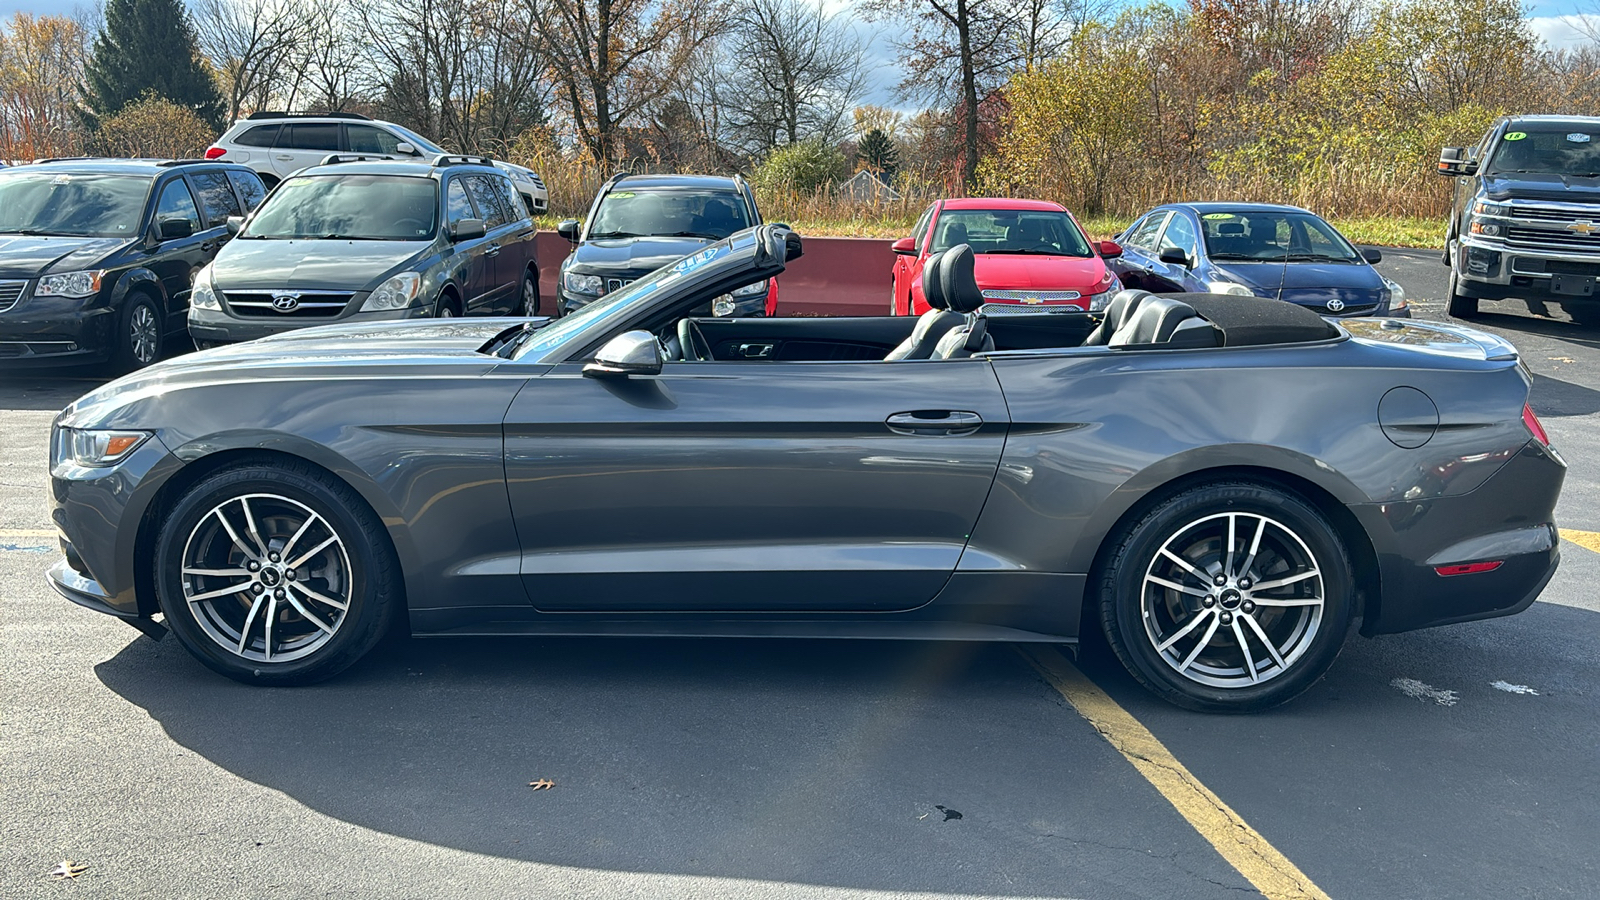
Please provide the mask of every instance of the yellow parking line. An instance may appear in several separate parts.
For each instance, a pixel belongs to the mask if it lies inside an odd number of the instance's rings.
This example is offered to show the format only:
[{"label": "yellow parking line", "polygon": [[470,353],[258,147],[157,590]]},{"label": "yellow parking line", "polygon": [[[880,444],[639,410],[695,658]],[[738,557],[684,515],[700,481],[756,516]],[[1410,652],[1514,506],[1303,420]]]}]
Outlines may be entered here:
[{"label": "yellow parking line", "polygon": [[1148,780],[1219,854],[1268,899],[1311,898],[1327,900],[1329,896],[1182,765],[1162,743],[1144,726],[1093,683],[1059,651],[1038,644],[1017,648],[1042,676]]},{"label": "yellow parking line", "polygon": [[1560,537],[1594,552],[1600,552],[1600,532],[1581,531],[1568,529],[1560,529]]},{"label": "yellow parking line", "polygon": [[52,538],[58,536],[58,531],[51,529],[44,530],[38,529],[0,529],[0,540],[17,539]]}]

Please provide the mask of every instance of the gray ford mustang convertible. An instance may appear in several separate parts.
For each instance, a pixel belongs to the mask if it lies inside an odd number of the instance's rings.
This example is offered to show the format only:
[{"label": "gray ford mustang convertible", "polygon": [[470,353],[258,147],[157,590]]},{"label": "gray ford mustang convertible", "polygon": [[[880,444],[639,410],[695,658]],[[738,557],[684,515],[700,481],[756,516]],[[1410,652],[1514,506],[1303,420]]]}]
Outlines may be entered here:
[{"label": "gray ford mustang convertible", "polygon": [[1462,327],[1393,321],[1331,323],[1296,305],[1240,296],[1120,294],[1092,334],[1069,316],[983,318],[969,250],[959,246],[928,265],[931,311],[917,321],[901,318],[722,319],[692,315],[727,290],[778,275],[801,241],[781,226],[760,226],[711,245],[557,321],[414,322],[315,328],[175,359],[106,385],[62,412],[52,433],[52,512],[65,554],[48,575],[62,595],[159,635],[168,627],[205,666],[245,682],[291,685],[328,677],[360,659],[392,624],[425,635],[730,635],[1072,642],[1099,628],[1135,678],[1169,701],[1200,710],[1252,710],[1288,700],[1328,670],[1355,621],[1367,635],[1515,613],[1531,604],[1558,564],[1553,510],[1566,468],[1527,405],[1530,381],[1509,343]]}]

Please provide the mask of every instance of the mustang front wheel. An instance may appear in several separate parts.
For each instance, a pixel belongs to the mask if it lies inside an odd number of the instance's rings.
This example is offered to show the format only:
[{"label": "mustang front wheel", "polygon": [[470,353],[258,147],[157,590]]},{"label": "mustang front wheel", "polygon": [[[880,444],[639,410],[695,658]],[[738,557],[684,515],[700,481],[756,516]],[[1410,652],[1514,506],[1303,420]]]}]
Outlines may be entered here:
[{"label": "mustang front wheel", "polygon": [[1192,489],[1164,501],[1126,532],[1101,580],[1101,618],[1113,648],[1132,674],[1154,692],[1183,707],[1216,711],[1252,711],[1282,703],[1305,690],[1328,670],[1342,645],[1353,614],[1351,567],[1339,537],[1318,511],[1291,493],[1253,483],[1223,483]]},{"label": "mustang front wheel", "polygon": [[156,550],[157,595],[168,624],[188,650],[212,669],[241,681],[270,684],[310,683],[340,672],[372,647],[386,623],[394,569],[384,535],[349,488],[308,467],[266,465],[227,470],[203,480],[179,500],[161,530]]}]

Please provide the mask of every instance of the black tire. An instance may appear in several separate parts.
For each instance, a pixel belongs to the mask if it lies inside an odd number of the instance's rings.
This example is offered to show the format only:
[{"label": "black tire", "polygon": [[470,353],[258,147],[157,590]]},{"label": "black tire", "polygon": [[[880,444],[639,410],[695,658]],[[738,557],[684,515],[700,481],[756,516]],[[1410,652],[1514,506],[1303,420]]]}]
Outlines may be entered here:
[{"label": "black tire", "polygon": [[130,293],[125,299],[122,311],[118,317],[114,338],[113,365],[117,370],[125,372],[143,368],[159,360],[165,351],[165,325],[155,299],[142,290]]},{"label": "black tire", "polygon": [[403,584],[393,549],[378,519],[355,490],[306,463],[253,463],[211,474],[185,492],[161,524],[154,552],[154,585],[166,623],[188,651],[214,671],[244,683],[279,686],[315,683],[343,671],[373,648],[403,605]]},{"label": "black tire", "polygon": [[1459,279],[1456,271],[1452,265],[1447,280],[1447,302],[1449,315],[1456,318],[1470,319],[1479,316],[1479,299],[1467,296],[1459,292]]},{"label": "black tire", "polygon": [[459,303],[454,296],[448,293],[442,293],[435,304],[434,317],[438,319],[456,318],[462,315]]},{"label": "black tire", "polygon": [[520,296],[522,300],[520,315],[531,318],[537,316],[541,298],[537,278],[531,270],[524,274],[520,288],[521,292]]},{"label": "black tire", "polygon": [[[1184,708],[1212,712],[1252,712],[1279,705],[1302,693],[1326,673],[1341,650],[1354,615],[1353,578],[1348,554],[1336,531],[1312,505],[1286,490],[1250,482],[1228,480],[1187,489],[1165,500],[1112,538],[1116,542],[1096,581],[1101,624],[1112,650],[1135,679],[1161,698]],[[1260,522],[1258,554],[1244,559],[1223,552],[1230,521],[1235,531],[1234,554],[1246,552]],[[1161,550],[1172,549],[1192,567],[1186,571]],[[1233,578],[1218,586],[1214,579],[1231,566]],[[1152,576],[1181,590],[1149,582]],[[1201,583],[1200,572],[1213,580]]]}]

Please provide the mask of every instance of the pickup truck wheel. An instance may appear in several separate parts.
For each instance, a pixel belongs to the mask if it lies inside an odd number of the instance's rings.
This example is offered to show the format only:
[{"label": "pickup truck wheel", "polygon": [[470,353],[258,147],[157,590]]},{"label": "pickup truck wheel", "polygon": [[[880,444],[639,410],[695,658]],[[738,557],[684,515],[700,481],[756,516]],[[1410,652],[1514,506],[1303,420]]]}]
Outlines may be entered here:
[{"label": "pickup truck wheel", "polygon": [[1459,279],[1456,271],[1452,265],[1447,282],[1447,295],[1449,315],[1456,318],[1475,318],[1479,312],[1479,299],[1461,294],[1459,290]]}]

